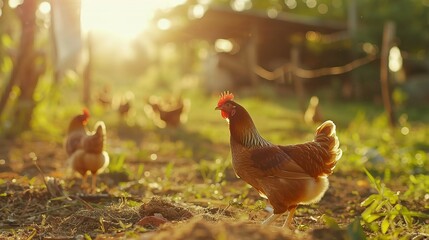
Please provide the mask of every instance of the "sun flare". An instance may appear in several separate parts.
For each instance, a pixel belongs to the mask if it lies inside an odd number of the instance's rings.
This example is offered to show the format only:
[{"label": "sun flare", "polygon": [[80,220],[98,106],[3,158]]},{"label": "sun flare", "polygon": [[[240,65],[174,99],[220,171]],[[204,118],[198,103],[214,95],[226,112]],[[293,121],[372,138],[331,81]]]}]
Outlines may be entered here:
[{"label": "sun flare", "polygon": [[132,39],[147,28],[149,22],[153,17],[157,10],[167,9],[184,3],[187,0],[164,0],[160,1],[148,0],[82,0],[81,11],[81,22],[83,32],[95,31],[108,33],[124,39]]}]

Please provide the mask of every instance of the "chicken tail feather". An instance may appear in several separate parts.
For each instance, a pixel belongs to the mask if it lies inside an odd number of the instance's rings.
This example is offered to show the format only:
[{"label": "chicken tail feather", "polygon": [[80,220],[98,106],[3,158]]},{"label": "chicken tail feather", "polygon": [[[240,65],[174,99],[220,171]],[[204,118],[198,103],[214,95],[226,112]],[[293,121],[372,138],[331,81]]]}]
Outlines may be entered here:
[{"label": "chicken tail feather", "polygon": [[334,169],[337,162],[342,156],[342,151],[339,147],[339,140],[336,134],[336,125],[332,121],[328,120],[323,123],[318,127],[316,131],[316,135],[314,141],[315,142],[319,143],[319,145],[325,148],[328,152],[328,157],[324,159],[326,173],[332,173],[333,168]]},{"label": "chicken tail feather", "polygon": [[106,132],[106,127],[104,122],[103,121],[100,121],[96,122],[94,129],[95,128],[96,130],[96,134],[98,134],[104,136],[105,136]]},{"label": "chicken tail feather", "polygon": [[83,139],[82,142],[83,147],[87,152],[91,153],[95,153],[97,154],[102,153],[104,146],[105,139],[106,135],[106,128],[104,122],[100,121],[98,121],[95,125],[93,135],[88,136]]}]

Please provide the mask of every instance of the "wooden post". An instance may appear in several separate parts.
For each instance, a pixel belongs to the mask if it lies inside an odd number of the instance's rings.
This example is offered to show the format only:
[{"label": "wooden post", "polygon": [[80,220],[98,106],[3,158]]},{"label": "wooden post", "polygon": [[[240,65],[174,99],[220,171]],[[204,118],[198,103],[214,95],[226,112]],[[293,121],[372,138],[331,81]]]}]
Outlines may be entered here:
[{"label": "wooden post", "polygon": [[293,45],[291,51],[292,75],[292,79],[294,83],[295,89],[296,94],[297,94],[299,106],[302,112],[305,113],[306,108],[305,97],[305,91],[303,81],[304,80],[299,77],[295,73],[299,66],[300,59],[299,52],[299,48],[297,45]]},{"label": "wooden post", "polygon": [[249,63],[248,67],[250,68],[250,76],[252,85],[256,85],[258,80],[258,76],[257,75],[254,71],[255,68],[258,63],[257,59],[258,57],[258,46],[259,32],[257,26],[253,26],[251,30],[251,34],[249,42],[247,47],[248,55],[248,59]]},{"label": "wooden post", "polygon": [[392,48],[393,39],[395,35],[395,25],[391,20],[385,23],[384,27],[382,45],[381,53],[380,68],[380,73],[381,89],[383,101],[386,113],[387,113],[390,125],[394,127],[396,123],[395,116],[392,104],[390,89],[389,82],[389,70],[388,66],[389,62],[389,53],[391,46]]},{"label": "wooden post", "polygon": [[357,21],[358,23],[356,0],[350,0],[348,1],[347,16],[347,23],[349,35],[353,38],[355,36],[357,29]]},{"label": "wooden post", "polygon": [[92,46],[93,48],[92,43],[93,41],[91,32],[89,31],[87,35],[87,60],[83,73],[83,102],[88,108],[89,106],[91,101],[90,100],[91,87],[92,67],[92,63],[93,59],[92,54],[93,56]]}]

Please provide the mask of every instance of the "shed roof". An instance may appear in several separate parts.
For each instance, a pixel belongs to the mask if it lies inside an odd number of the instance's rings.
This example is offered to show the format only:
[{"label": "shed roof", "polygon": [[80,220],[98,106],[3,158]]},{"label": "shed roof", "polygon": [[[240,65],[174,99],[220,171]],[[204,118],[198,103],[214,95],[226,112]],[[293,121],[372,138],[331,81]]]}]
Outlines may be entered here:
[{"label": "shed roof", "polygon": [[[214,6],[209,7],[201,18],[191,20],[183,26],[166,31],[160,37],[165,40],[181,40],[196,39],[215,40],[221,38],[240,38],[247,37],[256,30],[263,37],[286,38],[295,33],[305,33],[308,31],[316,31],[324,34],[328,34],[343,31],[347,28],[345,23],[336,21],[323,20],[319,18],[309,17],[288,13],[280,12],[273,18],[269,17],[266,11],[254,10],[250,10],[238,12],[226,7]],[[178,13],[173,12],[168,13],[173,15]]]}]

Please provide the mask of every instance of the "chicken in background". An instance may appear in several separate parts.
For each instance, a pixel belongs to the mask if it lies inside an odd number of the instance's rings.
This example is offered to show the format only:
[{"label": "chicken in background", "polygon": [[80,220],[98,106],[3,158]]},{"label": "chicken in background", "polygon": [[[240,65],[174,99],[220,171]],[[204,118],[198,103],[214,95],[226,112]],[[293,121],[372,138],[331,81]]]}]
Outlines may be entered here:
[{"label": "chicken in background", "polygon": [[104,147],[106,135],[106,128],[104,122],[98,121],[95,125],[93,132],[88,131],[86,126],[90,115],[87,109],[83,109],[83,114],[80,114],[74,117],[69,124],[65,146],[66,151],[69,157],[69,162],[73,170],[76,171],[82,175],[82,188],[88,188],[87,179],[88,172],[92,173],[92,183],[90,188],[91,192],[94,192],[96,188],[96,179],[97,175],[105,170],[109,163],[109,157],[106,151],[104,151]]},{"label": "chicken in background", "polygon": [[115,100],[115,105],[119,114],[119,115],[121,118],[122,119],[126,118],[129,114],[130,110],[131,110],[132,102],[134,99],[134,93],[130,91],[127,91],[124,95],[116,99]]},{"label": "chicken in background", "polygon": [[249,114],[244,107],[235,102],[233,94],[225,91],[221,96],[215,109],[221,111],[221,116],[226,119],[229,124],[230,136],[230,144],[232,155],[232,164],[235,171],[238,176],[257,190],[262,197],[267,198],[274,211],[262,224],[270,224],[284,213],[290,211],[284,225],[291,227],[295,210],[299,204],[309,204],[318,202],[323,196],[329,185],[327,176],[331,175],[336,164],[343,152],[339,147],[339,141],[337,137],[335,124],[331,121],[326,121],[318,127],[313,141],[300,144],[283,146],[274,144],[266,140],[260,135]]},{"label": "chicken in background", "polygon": [[319,98],[316,96],[312,96],[309,102],[309,104],[306,111],[305,112],[304,117],[304,121],[308,124],[317,123],[321,123],[323,119],[320,108],[319,102]]},{"label": "chicken in background", "polygon": [[131,104],[130,101],[122,101],[118,107],[118,112],[121,118],[125,118],[128,114],[131,108]]},{"label": "chicken in background", "polygon": [[112,105],[112,99],[110,87],[107,84],[106,87],[105,85],[99,93],[98,92],[97,99],[98,103],[105,108],[110,108]]},{"label": "chicken in background", "polygon": [[180,97],[173,99],[168,100],[164,99],[162,101],[159,97],[151,96],[148,101],[148,105],[145,107],[145,111],[148,116],[153,120],[154,124],[161,128],[167,127],[176,128],[181,124],[186,123],[188,114],[190,107],[190,100],[186,99],[185,100]]}]

